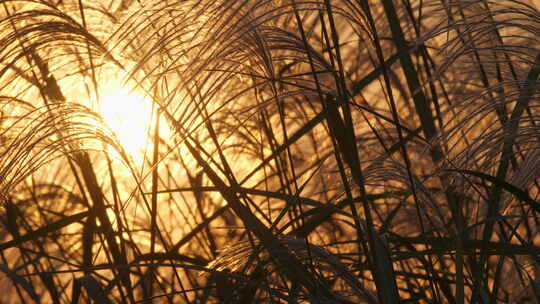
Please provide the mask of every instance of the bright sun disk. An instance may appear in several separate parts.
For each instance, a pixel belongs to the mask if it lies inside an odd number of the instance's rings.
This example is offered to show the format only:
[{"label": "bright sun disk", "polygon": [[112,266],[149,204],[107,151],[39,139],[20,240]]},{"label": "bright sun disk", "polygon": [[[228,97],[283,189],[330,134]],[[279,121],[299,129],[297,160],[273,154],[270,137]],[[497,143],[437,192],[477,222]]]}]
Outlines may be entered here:
[{"label": "bright sun disk", "polygon": [[133,157],[137,159],[142,155],[148,143],[149,137],[148,135],[152,125],[153,115],[152,102],[147,98],[135,92],[131,92],[125,89],[116,89],[101,96],[100,101],[99,110],[102,117],[106,123],[116,135],[124,149]]}]

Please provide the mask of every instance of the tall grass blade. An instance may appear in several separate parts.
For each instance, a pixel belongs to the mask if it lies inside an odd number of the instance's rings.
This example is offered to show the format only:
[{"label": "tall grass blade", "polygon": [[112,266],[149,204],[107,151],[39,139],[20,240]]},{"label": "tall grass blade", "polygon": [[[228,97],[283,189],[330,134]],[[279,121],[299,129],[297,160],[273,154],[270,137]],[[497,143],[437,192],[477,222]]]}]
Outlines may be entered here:
[{"label": "tall grass blade", "polygon": [[32,284],[30,283],[21,276],[7,267],[6,265],[2,264],[0,264],[0,270],[6,275],[7,275],[12,282],[22,287],[28,294],[32,300],[36,303],[41,303],[41,301],[40,297],[36,292]]}]

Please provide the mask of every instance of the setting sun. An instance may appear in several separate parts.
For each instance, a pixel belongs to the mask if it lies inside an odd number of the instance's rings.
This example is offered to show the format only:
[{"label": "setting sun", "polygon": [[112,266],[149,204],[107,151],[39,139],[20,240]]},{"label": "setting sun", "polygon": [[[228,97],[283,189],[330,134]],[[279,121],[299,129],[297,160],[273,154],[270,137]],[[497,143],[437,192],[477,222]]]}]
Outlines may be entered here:
[{"label": "setting sun", "polygon": [[100,98],[99,111],[102,117],[110,128],[113,130],[125,150],[134,156],[144,150],[148,140],[148,133],[151,128],[152,123],[153,111],[151,102],[142,95],[122,89],[109,92]]}]

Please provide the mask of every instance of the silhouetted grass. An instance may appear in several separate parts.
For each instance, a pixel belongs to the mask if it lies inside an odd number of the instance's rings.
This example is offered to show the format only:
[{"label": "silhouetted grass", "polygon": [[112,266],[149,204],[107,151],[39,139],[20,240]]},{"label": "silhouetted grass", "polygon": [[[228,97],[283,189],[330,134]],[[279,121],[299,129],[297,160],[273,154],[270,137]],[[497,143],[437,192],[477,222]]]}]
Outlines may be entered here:
[{"label": "silhouetted grass", "polygon": [[[537,83],[540,72],[540,8],[534,0],[459,1],[242,0],[238,1],[48,0],[0,0],[0,226],[0,301],[22,303],[520,303],[540,302],[539,188],[540,148]],[[127,105],[119,115],[148,128],[131,136],[148,139],[141,151],[132,151],[99,109],[107,91],[114,85],[149,99],[148,121],[139,121],[138,108]]]}]

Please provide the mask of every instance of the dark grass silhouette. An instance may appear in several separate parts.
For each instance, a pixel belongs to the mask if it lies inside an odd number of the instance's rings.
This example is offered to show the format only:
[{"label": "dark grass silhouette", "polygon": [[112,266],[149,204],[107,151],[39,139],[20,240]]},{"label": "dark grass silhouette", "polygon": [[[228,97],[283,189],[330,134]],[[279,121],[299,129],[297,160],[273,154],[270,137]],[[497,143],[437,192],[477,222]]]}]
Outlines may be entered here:
[{"label": "dark grass silhouette", "polygon": [[[2,201],[0,243],[0,300],[7,303],[154,303],[528,303],[540,301],[539,244],[538,234],[540,147],[537,83],[540,72],[540,7],[534,2],[504,0],[490,1],[354,1],[350,0],[214,1],[129,1],[36,0],[32,1],[1,1],[0,26],[0,196]],[[97,111],[105,87],[119,81],[151,101],[150,128],[134,136],[149,138],[140,163]],[[125,120],[135,119],[129,104],[122,115]]]}]

